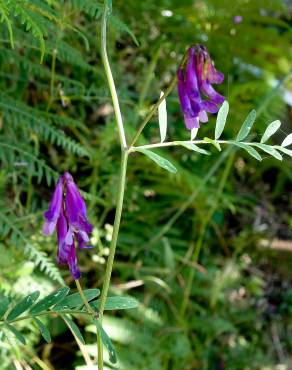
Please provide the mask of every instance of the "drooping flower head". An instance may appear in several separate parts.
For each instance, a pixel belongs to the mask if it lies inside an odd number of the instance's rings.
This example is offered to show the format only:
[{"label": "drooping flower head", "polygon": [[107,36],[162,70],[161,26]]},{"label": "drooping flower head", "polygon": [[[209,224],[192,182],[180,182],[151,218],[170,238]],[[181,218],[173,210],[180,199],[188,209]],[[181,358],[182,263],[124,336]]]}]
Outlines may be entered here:
[{"label": "drooping flower head", "polygon": [[74,279],[76,280],[80,278],[81,274],[77,264],[77,259],[75,246],[75,242],[77,241],[79,248],[90,248],[86,245],[89,241],[89,235],[92,231],[92,227],[87,218],[85,203],[71,175],[66,171],[59,179],[55,190],[52,196],[49,208],[44,214],[45,222],[43,228],[43,233],[46,235],[51,235],[56,227],[57,231],[58,250],[57,259],[58,264],[68,264],[71,273]]},{"label": "drooping flower head", "polygon": [[201,45],[195,45],[188,49],[187,62],[185,68],[179,68],[177,72],[178,84],[178,92],[182,111],[184,115],[185,124],[188,130],[200,127],[200,122],[208,122],[208,117],[207,113],[217,113],[221,104],[224,102],[225,98],[214,90],[212,84],[221,84],[224,79],[224,75],[215,69],[214,64],[206,48]]}]

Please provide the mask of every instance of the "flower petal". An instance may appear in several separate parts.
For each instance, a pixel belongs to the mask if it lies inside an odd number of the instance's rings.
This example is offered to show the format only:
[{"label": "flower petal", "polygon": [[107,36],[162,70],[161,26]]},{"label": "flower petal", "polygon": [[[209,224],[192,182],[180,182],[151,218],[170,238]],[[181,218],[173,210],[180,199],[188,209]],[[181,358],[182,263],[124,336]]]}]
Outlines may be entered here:
[{"label": "flower petal", "polygon": [[202,86],[201,88],[203,93],[212,100],[213,103],[218,104],[222,104],[225,100],[225,98],[214,90],[214,89],[211,85],[211,84],[205,81],[202,82]]},{"label": "flower petal", "polygon": [[192,130],[194,128],[199,128],[200,126],[198,117],[190,117],[184,116],[184,119],[186,127],[188,130]]},{"label": "flower petal", "polygon": [[58,219],[57,226],[57,231],[58,247],[57,262],[60,264],[64,264],[68,263],[68,258],[70,250],[70,245],[66,243],[65,239],[68,231],[68,227],[66,219],[62,211]]},{"label": "flower petal", "polygon": [[202,101],[201,104],[201,109],[204,110],[209,113],[217,113],[219,109],[219,108],[215,103],[208,101]]},{"label": "flower petal", "polygon": [[68,257],[68,264],[71,274],[74,279],[74,280],[78,280],[81,276],[81,273],[78,266],[77,261],[76,250],[74,245],[73,243],[70,247],[70,249]]},{"label": "flower petal", "polygon": [[43,231],[45,235],[51,235],[54,230],[61,210],[63,197],[63,181],[62,176],[61,176],[58,181],[54,192],[52,196],[49,208],[45,213],[44,211],[44,217],[46,220],[45,224],[43,228]]},{"label": "flower petal", "polygon": [[92,226],[87,219],[86,210],[86,206],[84,201],[71,175],[67,171],[64,175],[66,182],[66,196],[65,200],[66,208],[66,214],[68,218],[69,224],[73,226],[77,230],[83,230],[89,233],[92,231]]}]

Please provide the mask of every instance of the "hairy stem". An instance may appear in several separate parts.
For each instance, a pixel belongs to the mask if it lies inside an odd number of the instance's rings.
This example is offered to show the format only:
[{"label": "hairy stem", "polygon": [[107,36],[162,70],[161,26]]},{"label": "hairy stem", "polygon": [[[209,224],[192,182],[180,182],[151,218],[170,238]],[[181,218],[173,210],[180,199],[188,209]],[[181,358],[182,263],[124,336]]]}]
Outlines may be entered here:
[{"label": "hairy stem", "polygon": [[92,308],[89,304],[85,296],[81,286],[79,280],[75,280],[76,285],[79,293],[84,304],[87,309],[88,312],[93,315],[93,318],[95,318],[96,314]]},{"label": "hairy stem", "polygon": [[106,43],[106,27],[107,23],[108,9],[107,0],[104,1],[104,6],[101,24],[101,55],[109,87],[112,99],[115,115],[119,133],[120,141],[122,149],[126,149],[127,145],[123,121],[120,109],[118,96],[117,93],[108,58],[107,54]]},{"label": "hairy stem", "polygon": [[[121,157],[121,169],[118,186],[117,193],[116,209],[113,229],[113,233],[106,268],[102,290],[100,299],[99,314],[99,321],[102,325],[103,313],[109,289],[115,254],[119,231],[122,212],[125,188],[128,154],[129,153],[126,138],[118,97],[107,54],[106,45],[106,29],[108,12],[109,12],[107,0],[105,0],[101,24],[101,54],[104,67],[112,99],[116,119],[121,147],[122,154]],[[99,330],[97,330],[98,363],[98,369],[103,370],[103,349],[101,337]]]}]

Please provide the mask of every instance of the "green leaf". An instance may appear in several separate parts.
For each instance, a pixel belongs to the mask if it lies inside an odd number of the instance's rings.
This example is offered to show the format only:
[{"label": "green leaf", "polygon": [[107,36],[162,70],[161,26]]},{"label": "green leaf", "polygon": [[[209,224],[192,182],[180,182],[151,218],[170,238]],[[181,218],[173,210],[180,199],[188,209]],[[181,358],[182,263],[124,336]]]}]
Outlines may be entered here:
[{"label": "green leaf", "polygon": [[[104,310],[112,310],[131,309],[136,308],[139,306],[139,302],[134,298],[130,297],[114,296],[116,297],[108,297],[106,300],[105,306]],[[96,308],[99,308],[100,304],[100,300],[96,300],[98,301],[91,302],[91,305]]]},{"label": "green leaf", "polygon": [[30,311],[31,314],[35,314],[46,310],[64,298],[69,292],[70,288],[68,287],[63,287],[50,294],[41,300],[34,306],[32,308]]},{"label": "green leaf", "polygon": [[221,151],[221,148],[219,143],[214,140],[207,137],[204,137],[203,141],[204,139],[204,141],[209,143],[213,145],[218,151]]},{"label": "green leaf", "polygon": [[262,159],[259,153],[252,147],[245,143],[238,142],[234,141],[232,141],[233,144],[238,147],[242,148],[248,152],[251,156],[260,161],[262,161]]},{"label": "green leaf", "polygon": [[155,153],[147,149],[136,149],[134,150],[144,154],[148,157],[158,165],[168,171],[172,173],[176,173],[177,171],[176,167],[170,162],[166,159]]},{"label": "green leaf", "polygon": [[236,138],[236,141],[240,141],[244,139],[249,133],[255,121],[256,117],[256,111],[254,110],[252,110],[248,115],[243,124]]},{"label": "green leaf", "polygon": [[71,318],[67,317],[69,316],[61,315],[62,318],[66,323],[71,331],[79,340],[82,344],[86,344],[85,343],[84,339],[78,327]]},{"label": "green leaf", "polygon": [[[56,310],[71,309],[83,305],[83,301],[79,293],[75,293],[66,297],[61,301],[55,305],[53,309]],[[86,289],[88,290],[84,290],[84,294],[88,302],[95,298],[99,296],[101,290],[97,289]]]},{"label": "green leaf", "polygon": [[192,143],[187,143],[178,141],[176,142],[179,146],[180,145],[190,150],[195,151],[202,154],[209,155],[210,155],[210,152],[207,151]]},{"label": "green leaf", "polygon": [[217,117],[215,131],[215,140],[218,140],[220,137],[224,129],[226,122],[227,117],[229,110],[229,103],[226,101],[225,100],[218,112]]},{"label": "green leaf", "polygon": [[269,124],[265,131],[263,135],[260,143],[265,143],[271,136],[275,134],[280,127],[281,126],[281,122],[278,120],[276,120]]},{"label": "green leaf", "polygon": [[288,135],[284,140],[281,145],[283,147],[290,146],[288,145],[292,144],[292,133]]},{"label": "green leaf", "polygon": [[9,303],[10,303],[8,298],[4,296],[3,295],[0,299],[0,317],[1,319],[7,310],[9,305]]},{"label": "green leaf", "polygon": [[16,304],[9,314],[8,313],[7,320],[9,321],[13,320],[19,316],[24,312],[36,301],[39,296],[40,292],[38,291],[36,291],[28,295],[18,303]]},{"label": "green leaf", "polygon": [[108,351],[109,355],[110,362],[114,364],[117,362],[116,352],[114,347],[109,337],[102,327],[100,323],[96,320],[94,320],[94,322],[101,336],[102,341]]},{"label": "green leaf", "polygon": [[192,141],[196,138],[199,128],[193,128],[191,131],[191,139]]},{"label": "green leaf", "polygon": [[265,144],[255,143],[253,143],[253,145],[259,148],[265,152],[269,154],[278,160],[282,160],[283,159],[282,156],[277,150],[270,146]]},{"label": "green leaf", "polygon": [[50,333],[48,329],[38,318],[34,318],[34,320],[37,326],[40,331],[41,334],[47,343],[50,343],[51,341],[51,337]]},{"label": "green leaf", "polygon": [[[166,99],[163,99],[158,107],[158,113],[159,125],[161,142],[164,142],[166,138],[167,128],[167,114],[166,103]],[[161,92],[160,97],[161,98],[164,94],[165,93]]]},{"label": "green leaf", "polygon": [[26,341],[24,336],[13,326],[9,324],[5,323],[5,327],[11,332],[15,335],[15,336],[22,344],[26,344]]},{"label": "green leaf", "polygon": [[286,148],[279,146],[275,146],[275,148],[287,155],[291,157],[292,157],[292,150],[290,150]]}]

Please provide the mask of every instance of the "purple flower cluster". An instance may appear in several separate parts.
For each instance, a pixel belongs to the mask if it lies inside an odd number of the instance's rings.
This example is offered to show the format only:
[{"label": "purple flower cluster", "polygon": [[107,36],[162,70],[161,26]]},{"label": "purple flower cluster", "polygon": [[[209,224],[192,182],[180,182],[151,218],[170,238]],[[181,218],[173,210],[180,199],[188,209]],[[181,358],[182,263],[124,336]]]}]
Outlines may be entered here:
[{"label": "purple flower cluster", "polygon": [[80,278],[81,274],[77,264],[77,259],[75,245],[75,241],[77,241],[80,248],[88,248],[87,244],[89,241],[89,235],[92,231],[92,226],[87,219],[85,202],[81,196],[77,186],[72,177],[67,171],[58,180],[57,185],[50,202],[49,208],[44,214],[45,222],[43,228],[43,233],[46,235],[51,235],[56,227],[57,231],[58,248],[57,261],[60,264],[68,264],[71,273],[74,279],[76,280]]},{"label": "purple flower cluster", "polygon": [[[200,45],[196,45],[188,49],[188,56],[185,69],[181,68],[177,71],[178,85],[178,92],[182,111],[184,115],[184,119],[187,129],[199,128],[200,126],[199,122],[208,122],[208,117],[207,113],[217,113],[220,105],[224,102],[225,98],[214,90],[212,84],[221,84],[224,79],[224,74],[216,70],[208,52],[204,46]],[[206,99],[201,98],[203,94]]]}]

